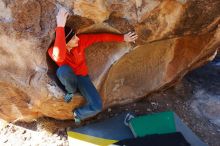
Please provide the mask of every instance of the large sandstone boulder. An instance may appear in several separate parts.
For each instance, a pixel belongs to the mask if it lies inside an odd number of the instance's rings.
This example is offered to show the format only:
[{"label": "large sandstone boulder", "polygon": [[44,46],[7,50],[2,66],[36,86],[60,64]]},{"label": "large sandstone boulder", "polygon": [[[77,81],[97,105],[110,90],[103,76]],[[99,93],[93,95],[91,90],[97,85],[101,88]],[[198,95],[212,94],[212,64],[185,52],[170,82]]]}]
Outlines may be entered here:
[{"label": "large sandstone boulder", "polygon": [[65,0],[41,0],[37,1],[31,0],[0,0],[0,70],[0,118],[9,121],[31,121],[39,117],[44,116],[52,117],[58,119],[72,119],[72,109],[76,108],[84,103],[83,97],[77,94],[71,102],[67,104],[63,99],[64,92],[57,82],[54,74],[56,67],[47,55],[47,49],[54,36],[54,29],[56,25],[55,17],[58,9],[61,5],[67,8],[73,15],[68,18],[67,24],[75,29],[80,33],[97,33],[104,32],[124,34],[130,31],[136,31],[139,37],[135,44],[117,43],[97,43],[87,49],[87,61],[89,66],[91,78],[98,89],[103,99],[104,108],[114,105],[132,102],[147,95],[152,92],[169,87],[182,78],[189,71],[213,59],[217,53],[220,43],[220,28],[217,27],[220,22],[220,0],[128,0],[124,1],[116,0],[71,1]]}]

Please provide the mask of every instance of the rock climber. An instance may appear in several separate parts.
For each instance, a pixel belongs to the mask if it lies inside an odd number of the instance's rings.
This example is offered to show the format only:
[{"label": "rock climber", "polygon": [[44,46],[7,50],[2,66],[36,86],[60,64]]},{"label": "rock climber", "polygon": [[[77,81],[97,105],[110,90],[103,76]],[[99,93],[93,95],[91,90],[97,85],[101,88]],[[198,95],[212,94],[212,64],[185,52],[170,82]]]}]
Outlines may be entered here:
[{"label": "rock climber", "polygon": [[52,60],[56,62],[59,67],[56,72],[56,74],[59,79],[64,86],[67,93],[65,94],[64,99],[67,103],[71,101],[77,88],[79,91],[86,100],[86,104],[80,107],[73,110],[73,118],[76,122],[80,123],[80,121],[93,116],[99,113],[102,109],[102,100],[97,90],[93,84],[88,74],[88,68],[86,64],[85,55],[85,49],[91,45],[97,42],[123,42],[121,41],[130,42],[134,42],[138,37],[135,32],[130,32],[126,34],[122,35],[112,34],[107,33],[95,34],[77,34],[69,27],[66,26],[65,27],[68,15],[68,11],[64,8],[60,8],[58,13],[56,17],[57,26],[55,32],[56,30],[56,35],[55,40],[53,46],[48,49],[48,53]]}]

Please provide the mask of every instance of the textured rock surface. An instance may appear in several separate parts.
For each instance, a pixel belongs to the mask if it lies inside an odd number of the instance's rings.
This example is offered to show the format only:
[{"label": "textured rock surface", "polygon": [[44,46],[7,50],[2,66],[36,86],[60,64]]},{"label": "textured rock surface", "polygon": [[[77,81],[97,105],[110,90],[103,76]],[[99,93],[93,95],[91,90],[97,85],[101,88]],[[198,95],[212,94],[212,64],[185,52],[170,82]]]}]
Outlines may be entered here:
[{"label": "textured rock surface", "polygon": [[194,0],[190,1],[186,0],[178,0],[174,1],[166,0],[130,0],[122,1],[116,0],[112,1],[108,0],[79,1],[59,0],[40,0],[36,1],[30,0],[0,0],[0,66],[1,70],[0,75],[0,117],[8,121],[22,120],[26,121],[30,121],[38,117],[45,116],[61,119],[68,119],[72,118],[71,110],[84,103],[83,99],[80,95],[76,95],[71,103],[65,103],[62,98],[64,93],[57,85],[51,77],[54,71],[53,62],[47,58],[46,51],[53,37],[55,25],[55,16],[60,5],[65,7],[74,12],[73,16],[69,17],[67,24],[71,26],[80,33],[101,32],[109,32],[122,34],[133,30],[137,32],[139,38],[135,44],[117,43],[99,43],[94,45],[87,49],[87,60],[90,70],[90,74],[95,84],[99,90],[103,98],[104,107],[133,101],[157,90],[168,87],[172,85],[179,80],[189,71],[213,59],[220,44],[220,28],[217,27],[220,22],[220,0],[208,0],[204,1]]}]

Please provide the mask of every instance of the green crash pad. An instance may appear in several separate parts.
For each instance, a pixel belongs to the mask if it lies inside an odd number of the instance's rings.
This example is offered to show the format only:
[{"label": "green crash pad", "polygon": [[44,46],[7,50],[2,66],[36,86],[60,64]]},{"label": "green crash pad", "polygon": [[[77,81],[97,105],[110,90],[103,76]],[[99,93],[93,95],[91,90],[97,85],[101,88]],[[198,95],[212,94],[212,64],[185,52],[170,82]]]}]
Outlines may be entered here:
[{"label": "green crash pad", "polygon": [[148,115],[137,117],[131,120],[129,124],[130,127],[135,137],[142,137],[146,135],[157,134],[163,134],[176,132],[175,122],[174,120],[174,116],[173,112],[163,112],[161,113],[160,113]]},{"label": "green crash pad", "polygon": [[203,142],[186,126],[174,112],[169,111],[167,112],[163,112],[146,115],[137,117],[134,118],[129,121],[129,126],[131,130],[135,137],[142,137],[146,135],[159,134],[163,134],[177,132],[181,132],[187,141],[193,146],[208,146]]}]

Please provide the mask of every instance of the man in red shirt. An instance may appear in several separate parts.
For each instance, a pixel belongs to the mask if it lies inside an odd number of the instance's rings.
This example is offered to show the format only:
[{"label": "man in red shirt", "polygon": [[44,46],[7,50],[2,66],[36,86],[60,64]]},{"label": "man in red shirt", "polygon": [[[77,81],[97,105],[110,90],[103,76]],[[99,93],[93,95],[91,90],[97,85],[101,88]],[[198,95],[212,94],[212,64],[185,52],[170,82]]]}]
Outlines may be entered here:
[{"label": "man in red shirt", "polygon": [[88,73],[88,68],[86,64],[85,57],[85,49],[89,46],[97,42],[109,42],[113,41],[120,42],[124,41],[129,42],[134,42],[138,36],[134,33],[129,32],[128,34],[123,35],[109,34],[105,33],[99,34],[84,34],[76,35],[71,28],[65,27],[66,21],[68,15],[67,11],[63,8],[61,8],[58,13],[56,17],[57,21],[56,36],[55,41],[53,47],[49,48],[48,52],[50,56],[56,63],[59,67],[56,73],[58,77],[61,82],[65,87],[67,93],[64,98],[65,102],[70,102],[76,91],[78,89],[87,102],[86,105],[73,110],[73,115],[76,123],[80,121],[93,116],[100,112],[102,109],[102,103],[101,98],[99,94],[90,79]]}]

